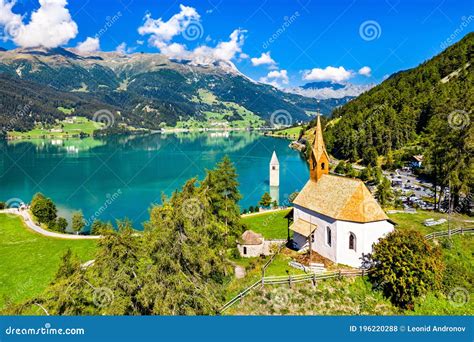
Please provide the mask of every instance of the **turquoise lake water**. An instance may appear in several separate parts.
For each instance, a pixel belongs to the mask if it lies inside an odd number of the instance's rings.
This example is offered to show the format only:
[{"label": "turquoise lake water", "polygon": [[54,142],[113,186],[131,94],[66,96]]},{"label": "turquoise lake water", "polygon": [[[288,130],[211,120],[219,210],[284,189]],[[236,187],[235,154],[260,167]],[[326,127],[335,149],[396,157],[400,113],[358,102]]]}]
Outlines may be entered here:
[{"label": "turquoise lake water", "polygon": [[97,218],[104,221],[129,218],[138,230],[149,217],[149,209],[152,203],[161,203],[161,193],[169,195],[184,184],[187,179],[194,177],[203,178],[205,170],[212,168],[224,155],[228,155],[236,166],[243,198],[240,203],[242,209],[256,204],[265,191],[269,191],[269,163],[273,150],[276,150],[280,163],[280,187],[270,192],[283,203],[292,192],[300,190],[307,180],[309,173],[307,165],[297,152],[290,149],[287,140],[263,136],[256,132],[215,132],[209,133],[152,134],[144,136],[110,137],[103,140],[85,139],[0,142],[0,201],[23,201],[28,203],[36,192],[40,192],[53,199],[61,215],[69,218],[73,210],[82,210],[86,219]]}]

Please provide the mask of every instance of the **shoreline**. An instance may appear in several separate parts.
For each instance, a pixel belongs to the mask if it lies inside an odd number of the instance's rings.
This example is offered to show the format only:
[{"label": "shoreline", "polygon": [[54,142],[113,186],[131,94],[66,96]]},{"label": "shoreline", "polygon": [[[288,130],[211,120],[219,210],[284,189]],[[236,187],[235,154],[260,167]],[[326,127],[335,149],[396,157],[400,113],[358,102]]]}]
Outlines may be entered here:
[{"label": "shoreline", "polygon": [[[104,137],[126,135],[135,135],[158,134],[192,133],[199,132],[197,133],[214,132],[228,132],[235,131],[239,132],[250,131],[266,132],[272,129],[267,127],[263,127],[261,128],[175,128],[156,130],[148,130],[142,129],[134,131],[130,131],[119,133],[114,133],[101,135],[94,137],[94,135],[88,134],[80,135],[82,134],[64,135],[45,135],[32,137],[30,136],[14,136],[6,134],[2,139],[6,141],[19,141],[42,140],[60,140],[79,139],[88,138],[99,139]],[[267,136],[273,136],[271,135],[264,134]]]}]

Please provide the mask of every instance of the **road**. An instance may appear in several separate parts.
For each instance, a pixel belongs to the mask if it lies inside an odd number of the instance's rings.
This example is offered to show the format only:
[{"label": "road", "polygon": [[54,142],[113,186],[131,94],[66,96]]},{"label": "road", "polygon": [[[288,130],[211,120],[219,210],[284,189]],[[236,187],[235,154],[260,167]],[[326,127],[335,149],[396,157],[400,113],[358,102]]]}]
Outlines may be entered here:
[{"label": "road", "polygon": [[39,226],[33,222],[29,213],[27,210],[20,210],[16,208],[11,208],[9,209],[0,210],[0,213],[3,213],[11,215],[17,215],[22,217],[27,227],[36,232],[40,234],[48,237],[66,239],[76,240],[93,239],[98,239],[102,236],[94,235],[84,235],[64,234],[43,229]]}]

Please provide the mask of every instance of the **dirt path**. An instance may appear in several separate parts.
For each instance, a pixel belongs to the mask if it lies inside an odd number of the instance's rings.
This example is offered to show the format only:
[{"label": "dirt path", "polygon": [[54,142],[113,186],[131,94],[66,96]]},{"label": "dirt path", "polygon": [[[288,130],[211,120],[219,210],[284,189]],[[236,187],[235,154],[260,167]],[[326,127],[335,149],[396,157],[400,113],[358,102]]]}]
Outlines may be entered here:
[{"label": "dirt path", "polygon": [[0,213],[11,215],[17,215],[22,217],[24,222],[27,226],[27,227],[36,232],[42,235],[49,237],[65,239],[77,240],[90,239],[97,239],[101,237],[97,235],[82,235],[64,234],[43,229],[43,228],[34,223],[28,211],[26,210],[20,210],[16,208],[9,208],[11,209],[0,210]]}]

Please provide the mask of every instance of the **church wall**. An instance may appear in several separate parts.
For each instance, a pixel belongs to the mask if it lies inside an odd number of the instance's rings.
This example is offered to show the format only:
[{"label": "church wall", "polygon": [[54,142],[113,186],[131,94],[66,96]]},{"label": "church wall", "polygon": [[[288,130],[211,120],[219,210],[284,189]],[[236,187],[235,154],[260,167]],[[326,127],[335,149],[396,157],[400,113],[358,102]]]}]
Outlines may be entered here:
[{"label": "church wall", "polygon": [[[337,260],[336,259],[336,251],[337,239],[336,220],[321,214],[317,213],[305,208],[295,205],[294,208],[294,220],[300,218],[307,221],[311,222],[317,225],[317,227],[314,233],[314,241],[312,245],[313,250],[325,257],[333,261]],[[331,238],[332,242],[330,247],[326,242],[326,227],[330,227],[332,234]]]},{"label": "church wall", "polygon": [[[381,238],[393,230],[394,226],[389,221],[382,221],[366,223],[363,224],[359,223],[344,221],[337,221],[337,229],[338,233],[337,246],[336,262],[354,267],[361,267],[361,257],[363,253],[366,254],[372,252],[372,245],[377,242]],[[349,239],[351,231],[355,236],[355,250],[349,249]]]}]

